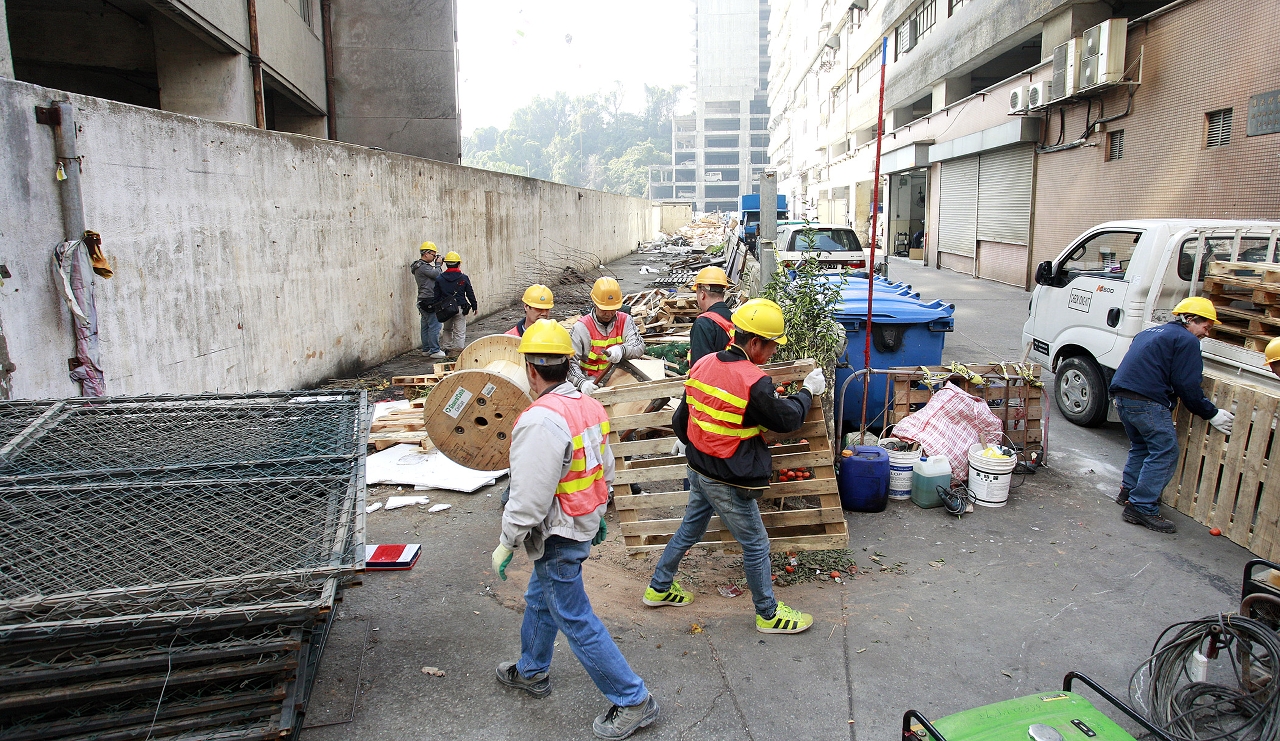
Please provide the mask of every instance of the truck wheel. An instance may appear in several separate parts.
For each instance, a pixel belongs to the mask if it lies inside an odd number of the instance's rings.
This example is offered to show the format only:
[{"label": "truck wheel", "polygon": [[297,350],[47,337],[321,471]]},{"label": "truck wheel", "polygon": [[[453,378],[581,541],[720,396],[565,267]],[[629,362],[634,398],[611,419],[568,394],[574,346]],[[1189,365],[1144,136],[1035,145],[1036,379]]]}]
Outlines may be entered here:
[{"label": "truck wheel", "polygon": [[1092,359],[1082,356],[1073,356],[1062,361],[1056,370],[1054,390],[1058,408],[1066,419],[1077,425],[1095,428],[1105,422],[1107,415],[1108,392],[1100,370]]}]

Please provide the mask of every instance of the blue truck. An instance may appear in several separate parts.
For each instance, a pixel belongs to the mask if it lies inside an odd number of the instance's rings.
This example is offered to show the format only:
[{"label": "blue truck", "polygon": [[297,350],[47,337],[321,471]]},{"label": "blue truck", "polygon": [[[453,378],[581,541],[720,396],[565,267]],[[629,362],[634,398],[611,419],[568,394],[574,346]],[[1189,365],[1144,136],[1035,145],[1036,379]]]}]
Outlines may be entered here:
[{"label": "blue truck", "polygon": [[[760,194],[740,195],[740,206],[738,234],[739,240],[746,244],[754,255],[761,215]],[[786,221],[789,217],[786,195],[779,194],[777,198],[777,221]]]}]

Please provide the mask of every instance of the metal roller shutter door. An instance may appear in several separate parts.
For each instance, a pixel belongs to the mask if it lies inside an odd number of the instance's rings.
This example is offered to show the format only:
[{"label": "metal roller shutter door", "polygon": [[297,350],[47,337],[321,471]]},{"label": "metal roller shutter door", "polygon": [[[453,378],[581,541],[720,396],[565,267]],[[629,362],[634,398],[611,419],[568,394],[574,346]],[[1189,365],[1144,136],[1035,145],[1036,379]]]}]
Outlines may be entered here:
[{"label": "metal roller shutter door", "polygon": [[981,154],[978,179],[977,240],[1024,245],[1029,244],[1033,158],[1033,146],[1020,146]]},{"label": "metal roller shutter door", "polygon": [[939,251],[971,257],[975,256],[977,232],[979,194],[978,189],[979,161],[977,157],[969,157],[941,163],[941,171],[939,191]]}]

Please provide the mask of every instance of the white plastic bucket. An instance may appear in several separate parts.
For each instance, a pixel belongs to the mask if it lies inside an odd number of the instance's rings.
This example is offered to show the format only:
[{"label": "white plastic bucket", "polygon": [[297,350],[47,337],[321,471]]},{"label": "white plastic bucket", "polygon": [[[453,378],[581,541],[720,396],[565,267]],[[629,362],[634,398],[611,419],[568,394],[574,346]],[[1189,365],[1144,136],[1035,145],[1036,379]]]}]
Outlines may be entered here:
[{"label": "white plastic bucket", "polygon": [[1007,503],[1012,473],[1018,460],[1007,447],[1001,450],[1010,455],[1006,458],[992,458],[981,455],[989,447],[984,444],[975,444],[968,449],[969,474],[968,487],[977,505],[989,507],[1003,507]]},{"label": "white plastic bucket", "polygon": [[[888,499],[899,500],[905,500],[910,499],[912,489],[913,467],[920,454],[918,450],[895,451],[888,449],[890,468],[888,491]],[[883,447],[886,442],[892,440],[897,442],[897,438],[882,438],[879,444]]]}]

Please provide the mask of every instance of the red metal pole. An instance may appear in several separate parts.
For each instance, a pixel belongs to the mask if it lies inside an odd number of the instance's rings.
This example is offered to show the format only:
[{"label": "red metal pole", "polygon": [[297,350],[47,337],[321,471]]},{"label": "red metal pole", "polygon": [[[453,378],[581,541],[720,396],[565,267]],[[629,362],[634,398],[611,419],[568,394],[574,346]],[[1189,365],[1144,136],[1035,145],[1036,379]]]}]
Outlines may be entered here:
[{"label": "red metal pole", "polygon": [[[882,44],[878,109],[870,231],[870,245],[867,269],[868,274],[867,319],[865,329],[864,368],[871,369],[871,360],[873,300],[879,202],[880,166],[884,112],[884,96],[887,55],[887,37],[883,37]],[[869,374],[864,385],[860,436],[866,431],[866,412],[871,378]],[[857,444],[863,444],[861,438]]]}]

